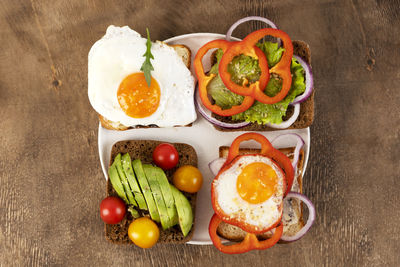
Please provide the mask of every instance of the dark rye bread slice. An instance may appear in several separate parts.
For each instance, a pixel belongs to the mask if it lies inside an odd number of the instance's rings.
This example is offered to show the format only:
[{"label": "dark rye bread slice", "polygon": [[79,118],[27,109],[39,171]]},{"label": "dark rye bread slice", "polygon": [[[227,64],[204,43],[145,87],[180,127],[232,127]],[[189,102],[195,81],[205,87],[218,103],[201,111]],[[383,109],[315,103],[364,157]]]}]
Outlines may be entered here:
[{"label": "dark rye bread slice", "polygon": [[[298,232],[304,225],[303,217],[302,206],[300,202],[296,200],[291,200],[289,203],[291,204],[293,211],[293,215],[297,217],[298,222],[294,224],[287,223],[283,220],[284,223],[283,234],[291,236]],[[217,229],[217,233],[222,237],[230,241],[238,242],[243,240],[246,234],[246,232],[236,226],[228,224],[229,223],[222,222]],[[292,186],[292,191],[296,191],[302,194],[302,181],[304,162],[304,152],[302,149],[300,152],[299,159],[295,176],[296,182],[297,180],[298,190]],[[259,149],[240,148],[239,154],[251,154],[260,153]],[[294,153],[294,147],[290,148],[278,149],[286,155],[291,159],[293,159]],[[227,157],[229,149],[226,145],[219,148],[219,157]],[[271,235],[270,231],[256,236],[261,240],[269,238]],[[297,183],[293,183],[294,186]],[[291,218],[291,220],[295,218]]]},{"label": "dark rye bread slice", "polygon": [[[313,88],[313,91],[310,97],[305,101],[300,104],[300,113],[297,119],[288,129],[299,129],[308,127],[312,124],[314,117],[314,96],[315,88]],[[306,62],[311,66],[311,53],[308,44],[302,41],[294,40],[296,41],[292,41],[294,50],[294,54],[300,56]],[[224,131],[265,131],[280,130],[278,129],[271,128],[265,125],[261,125],[256,123],[252,123],[247,126],[242,128],[236,129],[228,129],[219,127],[214,125],[217,130]],[[223,122],[234,123],[238,121],[231,120],[231,117],[225,117],[212,113],[212,116]],[[285,120],[290,117],[293,113],[293,107],[289,106],[287,113],[283,120]],[[214,53],[212,56],[212,64],[215,64],[216,61]]]},{"label": "dark rye bread slice", "polygon": [[[110,162],[110,166],[118,153],[128,153],[132,159],[140,159],[144,163],[152,163],[152,154],[156,146],[162,143],[161,141],[145,140],[129,140],[115,143],[112,148]],[[113,225],[105,224],[105,235],[108,241],[118,244],[133,244],[128,237],[128,228],[133,219],[128,211],[127,214],[121,222]],[[165,172],[170,182],[171,182],[172,176],[176,169],[184,165],[192,165],[197,167],[197,154],[193,147],[187,144],[179,143],[173,143],[179,154],[179,164],[174,168]],[[187,242],[192,238],[194,231],[194,224],[188,235],[184,237],[178,225],[175,226],[167,230],[162,230],[161,225],[159,225],[160,231],[160,237],[158,243],[183,243]],[[191,204],[194,219],[195,218],[196,198],[198,194],[193,194],[182,192],[187,198]],[[107,196],[117,196],[117,195],[111,184],[110,180],[108,178],[107,185]]]}]

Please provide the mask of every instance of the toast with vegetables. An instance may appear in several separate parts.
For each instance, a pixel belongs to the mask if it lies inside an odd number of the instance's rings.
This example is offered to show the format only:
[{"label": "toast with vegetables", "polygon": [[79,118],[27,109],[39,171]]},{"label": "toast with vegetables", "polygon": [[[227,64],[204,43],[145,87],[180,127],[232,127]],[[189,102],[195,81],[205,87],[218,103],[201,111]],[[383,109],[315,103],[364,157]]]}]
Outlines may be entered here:
[{"label": "toast with vegetables", "polygon": [[[196,104],[199,112],[205,119],[214,124],[216,129],[226,131],[258,131],[293,128],[295,129],[308,127],[313,122],[313,80],[310,63],[311,59],[309,46],[301,41],[292,41],[288,34],[278,28],[274,23],[267,19],[259,17],[246,17],[233,24],[228,31],[225,39],[217,39],[204,44],[198,51],[194,60],[194,67],[198,82],[198,88],[196,94]],[[238,25],[251,20],[261,21],[267,23],[269,27],[264,28],[254,31],[241,40],[232,38],[232,32]],[[216,49],[212,54],[211,63],[211,69],[205,73],[202,61],[207,52]],[[276,41],[265,40],[265,37],[273,37]]]},{"label": "toast with vegetables", "polygon": [[[282,221],[283,223],[283,235],[290,236],[294,235],[304,226],[302,207],[299,200],[295,199],[290,199],[292,200],[285,199],[284,204]],[[246,232],[239,228],[239,227],[222,222],[217,229],[218,234],[225,239],[232,241],[242,241],[246,234]],[[304,166],[304,151],[300,150],[299,158],[292,188],[292,191],[302,193],[303,168]],[[293,160],[294,152],[295,148],[294,147],[278,149],[290,159]],[[238,155],[253,154],[261,153],[259,149],[241,148]],[[219,157],[224,158],[228,157],[229,147],[224,146],[219,148]],[[258,235],[259,238],[266,239],[271,236],[271,232],[268,232]]]},{"label": "toast with vegetables", "polygon": [[[172,177],[174,172],[180,167],[186,165],[197,166],[197,156],[196,152],[192,146],[186,144],[178,143],[173,144],[179,155],[179,162],[174,168],[163,171],[161,168],[151,165],[153,161],[153,150],[163,142],[150,140],[131,140],[129,141],[120,141],[113,145],[110,160],[110,170],[118,174],[122,182],[116,186],[111,174],[107,182],[107,196],[118,196],[128,203],[133,210],[138,211],[139,216],[146,216],[151,218],[158,226],[160,230],[160,235],[158,243],[184,243],[189,241],[193,235],[194,229],[194,215],[196,203],[196,193],[187,193],[179,190],[172,185]],[[130,240],[128,234],[128,227],[135,218],[133,213],[127,212],[123,220],[116,224],[105,224],[105,234],[107,239],[112,242],[118,244],[133,244]],[[126,185],[130,186],[135,203],[128,198],[121,197],[121,193],[126,189]],[[125,179],[118,171],[119,159],[121,160],[122,170],[126,175]]]},{"label": "toast with vegetables", "polygon": [[[289,127],[286,129],[300,129],[308,127],[313,123],[314,115],[314,96],[315,88],[313,88],[313,92],[304,102],[300,103],[300,112],[295,122]],[[280,130],[275,128],[271,128],[268,124],[262,124],[262,119],[254,118],[260,122],[253,122],[243,127],[239,128],[231,128],[219,127],[218,125],[214,125],[215,128],[222,131],[261,131]],[[302,41],[296,41],[298,40],[292,42],[294,51],[293,54],[298,56],[304,60],[307,64],[311,66],[311,54],[310,49],[308,44]],[[292,116],[294,110],[293,106],[289,106],[285,103],[283,105],[287,107],[287,111],[283,111],[284,116],[282,116],[282,111],[277,108],[272,107],[265,110],[265,112],[271,112],[276,113],[277,118],[274,122],[281,119],[285,121]],[[231,117],[233,116],[225,117],[212,113],[213,117],[222,122],[231,123],[236,123],[238,122]],[[211,56],[212,65],[218,64],[218,56],[220,60],[220,54],[219,57],[216,50]],[[245,116],[257,116],[256,113],[249,110],[247,115],[236,115],[236,119]],[[261,113],[263,106],[264,105],[258,104]],[[217,91],[215,94],[218,95]]]}]

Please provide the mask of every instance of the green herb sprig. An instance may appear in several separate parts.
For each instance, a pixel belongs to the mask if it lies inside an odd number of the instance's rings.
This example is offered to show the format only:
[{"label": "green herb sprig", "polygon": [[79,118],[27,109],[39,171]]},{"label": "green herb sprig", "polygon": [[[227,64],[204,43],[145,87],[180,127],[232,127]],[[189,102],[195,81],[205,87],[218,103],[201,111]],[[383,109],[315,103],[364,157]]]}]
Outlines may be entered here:
[{"label": "green herb sprig", "polygon": [[151,83],[151,71],[154,70],[154,69],[151,63],[150,59],[154,59],[154,57],[151,53],[151,48],[152,44],[148,28],[146,28],[147,35],[147,39],[146,46],[147,47],[146,51],[143,55],[145,58],[145,60],[142,65],[140,70],[144,72],[145,79],[149,87],[150,87]]}]

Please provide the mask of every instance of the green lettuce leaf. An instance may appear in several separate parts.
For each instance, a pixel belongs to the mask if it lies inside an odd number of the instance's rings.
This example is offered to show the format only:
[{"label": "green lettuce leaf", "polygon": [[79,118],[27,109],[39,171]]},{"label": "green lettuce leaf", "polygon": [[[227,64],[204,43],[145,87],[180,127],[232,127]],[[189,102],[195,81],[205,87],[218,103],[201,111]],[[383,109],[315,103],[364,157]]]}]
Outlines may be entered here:
[{"label": "green lettuce leaf", "polygon": [[[287,110],[289,103],[293,101],[296,96],[302,94],[305,90],[305,84],[304,71],[301,65],[293,58],[291,63],[292,85],[288,95],[280,102],[273,104],[264,104],[257,101],[247,111],[232,116],[232,120],[238,120],[252,122],[261,124],[272,123],[278,124],[282,122]],[[222,50],[218,50],[216,55],[217,63],[213,65],[209,73],[218,74],[210,83],[207,88],[209,93],[217,105],[224,109],[229,109],[234,105],[238,105],[243,101],[243,97],[232,92],[225,87],[218,73],[218,68],[219,62],[222,56]],[[240,84],[245,78],[251,82],[258,80],[260,75],[260,71],[257,60],[247,56],[240,55],[235,57],[233,61],[228,66],[228,70],[231,74],[233,81]],[[270,68],[277,64],[281,58],[284,49],[279,47],[277,43],[265,42],[257,45],[266,55]],[[276,95],[281,89],[282,83],[279,77],[271,76],[265,91],[267,95],[272,96]]]}]

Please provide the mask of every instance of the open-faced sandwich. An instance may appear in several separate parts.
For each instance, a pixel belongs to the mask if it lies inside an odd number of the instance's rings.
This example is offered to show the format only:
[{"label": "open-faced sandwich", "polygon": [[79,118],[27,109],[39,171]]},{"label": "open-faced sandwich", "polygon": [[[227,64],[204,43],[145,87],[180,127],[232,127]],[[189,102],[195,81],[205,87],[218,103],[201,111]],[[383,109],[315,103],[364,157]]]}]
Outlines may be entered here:
[{"label": "open-faced sandwich", "polygon": [[148,34],[147,39],[142,37],[127,26],[123,27],[109,26],[105,35],[92,46],[88,58],[88,94],[91,105],[95,109],[104,128],[116,130],[126,130],[130,128],[145,127],[162,127],[187,126],[197,119],[193,100],[194,88],[194,78],[189,70],[190,66],[191,53],[188,47],[181,45],[170,46],[162,42],[151,42]]},{"label": "open-faced sandwich", "polygon": [[[311,125],[314,116],[313,83],[310,64],[310,51],[308,45],[301,41],[292,41],[288,35],[267,19],[258,17],[249,17],[240,20],[231,27],[226,36],[226,40],[215,40],[206,44],[199,49],[194,60],[194,66],[198,82],[198,88],[196,94],[196,101],[199,112],[219,130],[244,130],[259,131],[275,129],[297,128],[305,128]],[[251,20],[260,20],[269,24],[272,28],[264,28],[251,33],[240,42],[231,37],[233,31],[239,24]],[[212,67],[206,74],[201,61],[208,51],[214,49],[218,49],[211,54]],[[274,37],[278,41],[260,41],[265,37]]]},{"label": "open-faced sandwich", "polygon": [[[277,150],[264,136],[257,133],[246,133],[236,138],[230,147],[220,147],[220,158],[210,163],[210,168],[215,175],[212,185],[211,194],[212,203],[215,213],[210,222],[209,231],[213,244],[222,252],[231,254],[242,253],[256,249],[260,250],[269,248],[279,242],[291,242],[300,239],[310,229],[315,217],[315,211],[311,202],[302,193],[302,168],[303,154],[302,147],[305,143],[298,135],[288,134],[279,136],[272,143],[281,138],[293,138],[297,143],[295,148]],[[243,149],[239,147],[242,141],[255,140],[261,144],[261,149]],[[309,216],[305,225],[303,221],[303,212],[301,202],[307,204]],[[227,245],[222,242],[221,237],[236,244]]]},{"label": "open-faced sandwich", "polygon": [[112,148],[107,187],[107,196],[100,205],[101,216],[105,223],[105,230],[106,238],[114,243],[123,244],[135,244],[143,248],[148,248],[157,243],[183,243],[189,241],[193,235],[194,225],[194,216],[196,201],[196,193],[202,186],[202,176],[197,167],[197,155],[194,149],[190,145],[179,143],[172,144],[149,140],[118,141]]}]

